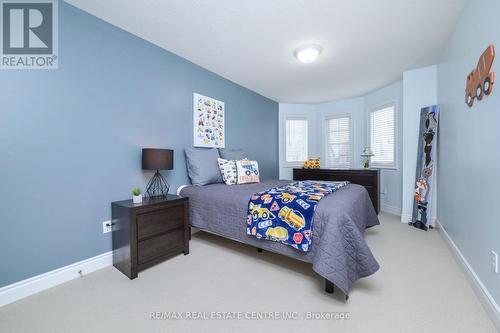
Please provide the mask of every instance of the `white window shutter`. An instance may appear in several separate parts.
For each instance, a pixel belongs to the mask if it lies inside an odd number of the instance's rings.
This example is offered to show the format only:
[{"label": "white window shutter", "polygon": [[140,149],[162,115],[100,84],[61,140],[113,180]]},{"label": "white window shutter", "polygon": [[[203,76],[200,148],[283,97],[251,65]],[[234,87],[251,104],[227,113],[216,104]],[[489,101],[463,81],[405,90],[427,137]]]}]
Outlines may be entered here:
[{"label": "white window shutter", "polygon": [[383,108],[374,110],[370,112],[370,146],[374,155],[371,160],[373,166],[388,167],[395,167],[395,106],[388,106]]},{"label": "white window shutter", "polygon": [[286,161],[287,163],[298,164],[307,160],[308,152],[308,119],[286,119],[286,130],[285,145]]},{"label": "white window shutter", "polygon": [[332,168],[349,168],[351,165],[351,120],[350,116],[340,116],[338,117],[331,117],[326,119],[326,129],[327,133],[326,137],[327,141],[326,166]]}]

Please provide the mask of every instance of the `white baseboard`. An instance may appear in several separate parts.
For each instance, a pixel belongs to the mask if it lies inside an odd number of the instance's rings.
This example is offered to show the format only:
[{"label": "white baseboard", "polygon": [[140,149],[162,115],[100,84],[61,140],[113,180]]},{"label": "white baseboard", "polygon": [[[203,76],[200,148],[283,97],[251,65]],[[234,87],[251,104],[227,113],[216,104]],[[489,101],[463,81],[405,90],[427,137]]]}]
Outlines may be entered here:
[{"label": "white baseboard", "polygon": [[401,209],[402,208],[393,206],[383,203],[381,203],[381,211],[389,213],[395,215],[400,216],[401,214]]},{"label": "white baseboard", "polygon": [[106,267],[112,265],[112,251],[110,251],[91,258],[80,261],[61,268],[50,271],[0,288],[0,306],[8,304],[50,288]]},{"label": "white baseboard", "polygon": [[449,235],[439,221],[437,219],[436,224],[437,228],[441,236],[445,241],[449,247],[455,258],[462,268],[466,275],[469,279],[477,296],[491,319],[497,330],[500,332],[500,308],[492,296],[482,282],[473,269]]},{"label": "white baseboard", "polygon": [[401,222],[404,223],[408,223],[412,222],[412,215],[405,214],[401,214]]}]

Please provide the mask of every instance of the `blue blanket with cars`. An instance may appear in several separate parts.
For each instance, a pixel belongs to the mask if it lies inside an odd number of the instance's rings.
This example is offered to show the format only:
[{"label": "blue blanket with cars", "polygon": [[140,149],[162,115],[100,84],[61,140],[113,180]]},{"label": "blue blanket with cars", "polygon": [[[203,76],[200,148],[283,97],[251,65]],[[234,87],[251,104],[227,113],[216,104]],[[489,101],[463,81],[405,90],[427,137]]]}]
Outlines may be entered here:
[{"label": "blue blanket with cars", "polygon": [[349,184],[349,182],[303,181],[298,181],[279,187],[272,188],[252,195],[248,205],[247,230],[247,234],[254,236],[259,239],[265,239],[280,242],[291,246],[306,253],[311,247],[313,219],[315,210],[319,201],[326,196]]}]

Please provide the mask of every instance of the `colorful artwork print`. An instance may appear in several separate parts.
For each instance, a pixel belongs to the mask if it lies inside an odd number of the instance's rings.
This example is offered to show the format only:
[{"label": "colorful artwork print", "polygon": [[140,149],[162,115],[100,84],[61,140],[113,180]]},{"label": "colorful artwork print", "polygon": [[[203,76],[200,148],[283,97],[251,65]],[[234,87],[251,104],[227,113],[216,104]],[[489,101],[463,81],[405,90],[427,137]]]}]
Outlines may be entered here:
[{"label": "colorful artwork print", "polygon": [[193,95],[194,143],[195,147],[225,148],[225,130],[224,115],[225,109],[224,102],[223,102],[195,93]]},{"label": "colorful artwork print", "polygon": [[436,142],[436,138],[438,131],[438,126],[439,110],[438,105],[421,109],[421,116],[419,136],[419,143],[417,160],[416,179],[414,194],[414,202],[411,226],[424,230],[428,230],[429,226],[430,216],[431,188],[435,161]]},{"label": "colorful artwork print", "polygon": [[291,246],[301,251],[306,252],[311,249],[312,241],[313,218],[316,207],[319,201],[326,196],[349,184],[349,182],[331,182],[309,181],[294,182],[280,187],[273,188],[252,195],[249,202],[247,222],[247,235],[253,236],[259,239],[269,240],[283,243]]}]

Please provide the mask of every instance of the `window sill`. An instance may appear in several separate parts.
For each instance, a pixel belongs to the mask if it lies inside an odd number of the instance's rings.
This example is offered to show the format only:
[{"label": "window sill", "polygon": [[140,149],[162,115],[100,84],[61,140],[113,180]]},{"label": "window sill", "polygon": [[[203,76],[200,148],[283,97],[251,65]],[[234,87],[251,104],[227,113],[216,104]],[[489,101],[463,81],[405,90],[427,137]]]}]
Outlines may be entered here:
[{"label": "window sill", "polygon": [[396,166],[392,166],[376,165],[370,165],[370,169],[374,169],[389,170],[393,170],[395,171],[400,169]]},{"label": "window sill", "polygon": [[300,162],[295,164],[287,163],[283,164],[282,167],[285,168],[302,168],[304,162]]}]

